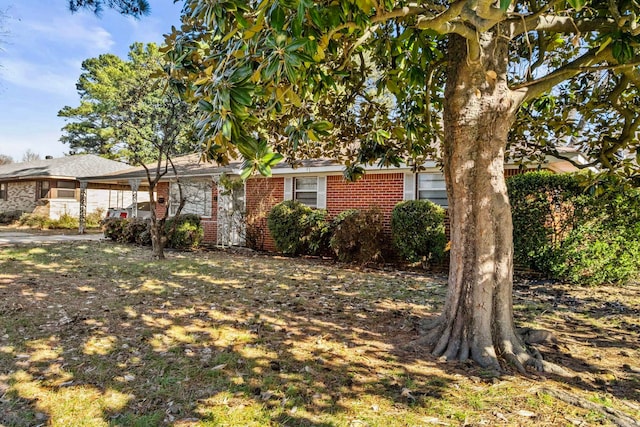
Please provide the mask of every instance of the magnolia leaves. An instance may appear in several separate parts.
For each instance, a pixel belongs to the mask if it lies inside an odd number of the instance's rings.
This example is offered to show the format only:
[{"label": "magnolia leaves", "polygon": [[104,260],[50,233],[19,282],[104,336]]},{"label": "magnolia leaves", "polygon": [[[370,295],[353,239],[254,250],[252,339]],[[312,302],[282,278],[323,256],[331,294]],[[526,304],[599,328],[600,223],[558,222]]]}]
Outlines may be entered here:
[{"label": "magnolia leaves", "polygon": [[257,171],[264,176],[271,177],[271,168],[280,162],[284,158],[281,154],[272,152],[269,148],[266,139],[250,140],[246,140],[237,144],[238,149],[245,159],[242,165],[242,170],[241,177],[244,181]]}]

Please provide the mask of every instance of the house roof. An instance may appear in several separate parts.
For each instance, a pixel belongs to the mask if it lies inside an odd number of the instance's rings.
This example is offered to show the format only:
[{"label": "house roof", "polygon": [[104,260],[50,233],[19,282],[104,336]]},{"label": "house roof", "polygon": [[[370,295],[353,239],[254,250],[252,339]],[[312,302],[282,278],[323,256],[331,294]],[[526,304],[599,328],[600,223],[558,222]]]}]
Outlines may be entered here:
[{"label": "house roof", "polygon": [[[209,163],[201,160],[200,154],[191,154],[173,159],[173,162],[176,167],[179,177],[184,178],[210,177],[224,173],[237,175],[241,173],[242,161],[234,161],[226,165],[219,165],[215,163]],[[324,158],[320,159],[304,160],[297,164],[295,168],[283,161],[272,168],[273,175],[285,175],[295,173],[300,174],[315,171],[329,172],[340,171],[344,168],[343,164],[334,160]],[[139,179],[146,181],[147,178],[145,169],[141,166],[108,174],[88,176],[81,178],[90,182],[94,182],[118,184],[127,184],[130,179]],[[170,180],[175,177],[172,171],[168,172],[161,180]],[[154,164],[147,164],[153,176],[157,165]]]},{"label": "house roof", "polygon": [[[172,159],[172,161],[176,167],[179,176],[187,178],[192,177],[196,177],[209,176],[225,172],[232,173],[240,167],[241,163],[237,161],[226,166],[222,166],[212,163],[202,162],[200,154],[192,154]],[[106,174],[96,174],[84,176],[82,180],[93,182],[97,182],[125,184],[132,179],[139,179],[146,180],[147,176],[144,167],[140,166],[138,167],[130,167],[127,169]],[[153,177],[157,166],[156,164],[151,163],[147,165]],[[174,177],[174,173],[170,170],[163,179],[170,179]]]},{"label": "house roof", "polygon": [[[173,159],[179,177],[186,178],[209,177],[223,173],[234,174],[240,174],[242,162],[236,161],[223,166],[213,163],[203,162],[199,154],[192,154]],[[273,175],[278,176],[297,174],[324,173],[343,172],[344,164],[335,160],[324,158],[305,160],[298,163],[295,168],[283,161],[272,168]],[[86,176],[81,179],[91,182],[126,184],[132,179],[143,179],[142,186],[147,177],[145,169],[141,166],[128,169],[107,174]],[[546,163],[551,169],[560,172],[570,171],[576,169],[568,162],[547,155]],[[368,172],[384,171],[391,172],[412,170],[410,166],[404,165],[397,167],[379,167],[375,165],[364,167]],[[175,178],[175,174],[171,171],[162,177],[163,182]],[[439,169],[435,162],[427,162],[423,166],[428,169]],[[154,173],[156,165],[149,164],[150,172]],[[567,154],[573,154],[574,150],[567,149]]]},{"label": "house roof", "polygon": [[130,166],[124,163],[107,159],[91,154],[82,154],[50,159],[39,160],[27,162],[0,165],[0,181],[19,180],[46,179],[56,178],[69,179],[77,179],[82,176],[103,174],[107,174],[131,168]]}]

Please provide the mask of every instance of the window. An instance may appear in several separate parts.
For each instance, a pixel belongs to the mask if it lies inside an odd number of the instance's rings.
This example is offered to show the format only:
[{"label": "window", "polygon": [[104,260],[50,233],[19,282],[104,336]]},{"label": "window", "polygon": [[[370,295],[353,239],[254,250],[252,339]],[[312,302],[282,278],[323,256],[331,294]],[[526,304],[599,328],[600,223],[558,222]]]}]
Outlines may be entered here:
[{"label": "window", "polygon": [[37,193],[38,199],[44,199],[49,198],[50,185],[50,181],[39,181],[37,185]]},{"label": "window", "polygon": [[56,193],[56,198],[65,198],[76,199],[76,183],[73,181],[57,181],[56,185],[57,189]]},{"label": "window", "polygon": [[294,187],[294,199],[310,207],[315,208],[318,206],[318,182],[317,177],[305,177],[303,178],[295,178]]},{"label": "window", "polygon": [[444,175],[440,173],[422,173],[418,175],[418,199],[425,200],[429,200],[441,206],[446,207],[448,206],[448,201],[445,183]]},{"label": "window", "polygon": [[[181,182],[182,194],[185,199],[185,204],[180,214],[195,214],[204,217],[211,217],[212,193],[212,182]],[[176,213],[180,203],[180,191],[177,183],[171,183],[170,190],[170,198],[169,215],[173,217]]]},{"label": "window", "polygon": [[7,200],[8,196],[8,184],[6,183],[0,183],[0,200]]}]

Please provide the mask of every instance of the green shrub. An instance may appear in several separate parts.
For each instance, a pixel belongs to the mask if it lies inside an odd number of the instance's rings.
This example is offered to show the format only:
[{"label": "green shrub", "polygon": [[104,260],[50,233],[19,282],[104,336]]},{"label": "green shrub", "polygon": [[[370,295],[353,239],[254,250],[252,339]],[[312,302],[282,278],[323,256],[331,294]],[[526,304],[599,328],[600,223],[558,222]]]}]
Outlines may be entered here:
[{"label": "green shrub", "polygon": [[391,220],[392,240],[394,248],[401,257],[411,262],[421,261],[432,262],[438,262],[443,259],[446,242],[444,219],[445,213],[443,208],[428,200],[412,200],[399,203],[393,208]]},{"label": "green shrub", "polygon": [[[165,231],[167,234],[167,246],[174,249],[185,250],[194,249],[198,247],[202,241],[204,236],[204,233],[199,216],[194,214],[186,214],[168,219],[165,223]],[[174,222],[176,223],[174,231],[171,232]]]},{"label": "green shrub", "polygon": [[328,237],[330,233],[330,224],[327,220],[327,210],[313,209],[297,201],[289,200],[275,205],[270,211],[267,218],[267,226],[278,250],[287,255],[299,255],[304,254],[317,255],[326,253],[328,246]]},{"label": "green shrub", "polygon": [[332,226],[333,233],[330,242],[330,246],[340,261],[347,262],[356,262],[362,264],[377,262],[381,261],[384,247],[383,220],[382,212],[377,208],[372,208],[365,211],[357,210],[353,209],[342,212],[335,217]]},{"label": "green shrub", "polygon": [[572,229],[582,222],[586,214],[590,198],[585,192],[575,174],[553,174],[548,171],[526,173],[512,177],[507,181],[509,196],[512,208],[513,228],[514,260],[517,265],[548,273],[551,269],[551,265],[554,261],[555,251]]},{"label": "green shrub", "polygon": [[15,210],[17,211],[12,211],[4,212],[0,213],[0,224],[10,224],[15,222],[19,220],[22,214],[23,214],[22,211],[19,211]]},{"label": "green shrub", "polygon": [[331,235],[331,222],[327,220],[328,214],[327,210],[320,209],[312,209],[310,213],[304,218],[303,226],[305,227],[305,234],[303,237],[303,241],[305,245],[306,254],[313,255],[326,255],[330,254],[329,244]]},{"label": "green shrub", "polygon": [[585,176],[573,174],[559,175],[536,172],[513,177],[507,182],[511,199],[514,228],[514,257],[517,264],[538,270],[551,277],[582,284],[593,285],[601,283],[620,283],[637,280],[640,274],[640,189],[626,187],[614,179],[602,181],[598,186],[582,186]]},{"label": "green shrub", "polygon": [[99,228],[101,225],[102,221],[104,217],[105,210],[101,208],[99,208],[94,211],[86,215],[86,227],[89,228]]},{"label": "green shrub", "polygon": [[127,224],[127,220],[122,218],[106,218],[102,223],[103,235],[107,238],[117,242],[122,242],[124,239],[124,231]]},{"label": "green shrub", "polygon": [[48,224],[49,220],[46,216],[42,215],[33,214],[27,213],[23,213],[20,217],[18,221],[18,225],[25,226],[35,228],[39,228],[41,229],[46,228],[47,224]]},{"label": "green shrub", "polygon": [[552,273],[556,277],[576,283],[591,285],[606,283],[622,283],[637,279],[640,271],[640,225],[636,224],[635,230],[619,226],[614,226],[598,220],[580,226],[573,230],[563,242],[555,253],[555,261],[552,265]]},{"label": "green shrub", "polygon": [[46,228],[57,229],[78,229],[79,225],[79,219],[67,213],[63,213],[58,219],[52,220],[48,220],[45,225]]}]

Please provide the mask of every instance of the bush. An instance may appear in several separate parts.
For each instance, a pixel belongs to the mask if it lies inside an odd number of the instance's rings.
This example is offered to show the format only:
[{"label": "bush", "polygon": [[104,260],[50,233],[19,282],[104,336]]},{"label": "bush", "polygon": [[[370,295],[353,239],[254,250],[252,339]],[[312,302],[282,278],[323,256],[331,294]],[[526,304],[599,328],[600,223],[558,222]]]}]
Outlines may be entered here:
[{"label": "bush", "polygon": [[[186,214],[171,218],[169,218],[165,223],[165,233],[167,233],[167,247],[182,250],[196,249],[202,241],[204,236],[204,233],[199,216],[194,214]],[[174,223],[176,223],[174,231],[170,232]]]},{"label": "bush", "polygon": [[507,180],[509,197],[511,202],[513,223],[514,262],[521,267],[529,268],[548,273],[554,260],[556,250],[572,229],[582,222],[586,214],[590,198],[586,195],[575,174],[554,174],[545,172],[532,172],[514,176]]},{"label": "bush", "polygon": [[22,211],[7,211],[9,212],[4,212],[0,213],[0,224],[10,224],[15,222],[19,220],[22,214]]},{"label": "bush", "polygon": [[67,213],[65,213],[55,220],[48,220],[45,224],[45,228],[60,229],[79,229],[79,219]]},{"label": "bush", "polygon": [[328,249],[328,240],[330,233],[330,224],[327,220],[327,210],[313,209],[297,201],[289,200],[276,205],[270,210],[267,220],[267,226],[278,250],[287,255],[299,255],[303,254],[318,255],[326,253]]},{"label": "bush", "polygon": [[401,257],[411,262],[421,261],[432,262],[438,262],[443,259],[446,242],[444,219],[445,213],[443,208],[427,200],[412,200],[399,203],[393,208],[391,220],[392,240],[394,248]]},{"label": "bush", "polygon": [[603,283],[622,283],[637,279],[640,271],[640,225],[636,224],[635,231],[626,227],[612,226],[601,221],[593,221],[575,228],[558,248],[552,267],[553,276],[577,283],[591,285],[595,285]]},{"label": "bush", "polygon": [[99,228],[101,224],[104,217],[105,210],[101,208],[99,208],[94,211],[86,215],[86,227],[89,228]]},{"label": "bush", "polygon": [[150,221],[138,218],[125,219],[121,237],[118,241],[122,243],[134,243],[140,245],[147,246],[151,245]]},{"label": "bush", "polygon": [[581,184],[582,175],[556,175],[536,172],[511,178],[508,182],[514,226],[514,257],[517,264],[538,270],[551,277],[578,283],[592,285],[603,283],[621,283],[637,279],[640,274],[640,190],[627,188],[615,180],[596,187],[591,186],[589,192]]},{"label": "bush", "polygon": [[123,239],[125,229],[127,224],[127,220],[122,218],[108,218],[103,221],[102,226],[104,237],[117,242],[122,242],[124,238]]},{"label": "bush", "polygon": [[356,262],[362,264],[377,262],[382,261],[383,243],[384,239],[383,230],[383,216],[381,211],[377,208],[373,208],[363,211],[354,209],[345,211],[337,215],[332,224],[333,233],[330,242],[330,246],[340,261],[347,262]]},{"label": "bush", "polygon": [[49,221],[48,217],[41,215],[27,213],[23,213],[18,220],[18,225],[25,226],[35,228],[46,228]]}]

